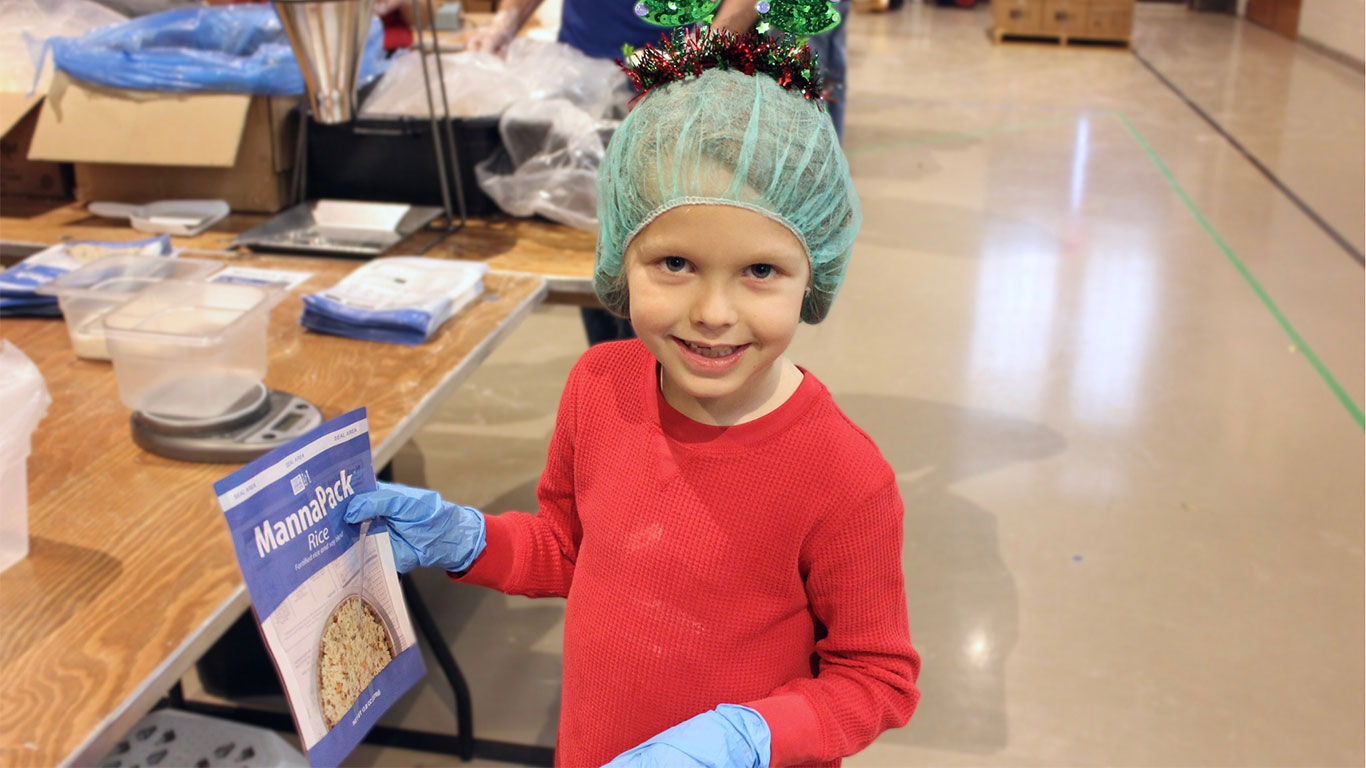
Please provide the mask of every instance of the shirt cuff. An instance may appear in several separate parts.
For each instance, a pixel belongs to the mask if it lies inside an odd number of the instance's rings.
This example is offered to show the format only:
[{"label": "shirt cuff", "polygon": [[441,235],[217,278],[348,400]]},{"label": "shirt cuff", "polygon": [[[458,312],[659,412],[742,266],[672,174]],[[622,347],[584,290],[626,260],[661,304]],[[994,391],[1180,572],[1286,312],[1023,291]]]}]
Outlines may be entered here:
[{"label": "shirt cuff", "polygon": [[513,543],[516,532],[511,518],[503,515],[485,515],[485,548],[468,570],[461,573],[448,572],[449,578],[460,583],[477,585],[506,591],[515,570],[515,548]]},{"label": "shirt cuff", "polygon": [[770,768],[794,765],[804,765],[821,762],[823,750],[823,729],[817,714],[805,696],[793,693],[786,693],[743,704],[759,712],[768,726],[771,734],[771,749]]}]

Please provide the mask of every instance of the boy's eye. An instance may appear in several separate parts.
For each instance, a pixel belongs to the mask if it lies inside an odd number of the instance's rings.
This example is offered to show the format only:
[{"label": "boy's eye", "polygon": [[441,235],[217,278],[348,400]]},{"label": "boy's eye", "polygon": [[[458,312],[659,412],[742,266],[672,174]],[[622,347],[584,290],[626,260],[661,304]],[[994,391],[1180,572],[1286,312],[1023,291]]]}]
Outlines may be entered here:
[{"label": "boy's eye", "polygon": [[687,260],[681,257],[674,256],[663,259],[662,263],[666,270],[672,272],[681,272],[685,270],[687,266]]},{"label": "boy's eye", "polygon": [[767,264],[755,264],[748,268],[752,276],[761,279],[765,279],[771,276],[774,271],[774,266]]}]

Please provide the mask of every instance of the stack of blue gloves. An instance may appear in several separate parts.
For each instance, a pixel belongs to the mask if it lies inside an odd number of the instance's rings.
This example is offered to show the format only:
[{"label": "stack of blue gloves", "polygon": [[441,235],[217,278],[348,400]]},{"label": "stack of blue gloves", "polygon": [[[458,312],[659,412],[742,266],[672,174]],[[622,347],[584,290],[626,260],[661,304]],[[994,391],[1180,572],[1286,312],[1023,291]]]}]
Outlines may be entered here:
[{"label": "stack of blue gloves", "polygon": [[[358,524],[366,520],[378,520],[388,529],[397,570],[405,573],[419,566],[438,567],[457,573],[468,570],[486,547],[485,517],[479,510],[447,502],[437,492],[381,482],[375,491],[352,496],[343,516],[348,523]],[[760,714],[751,708],[724,703],[660,733],[612,760],[606,768],[768,768],[771,754],[771,732]]]}]

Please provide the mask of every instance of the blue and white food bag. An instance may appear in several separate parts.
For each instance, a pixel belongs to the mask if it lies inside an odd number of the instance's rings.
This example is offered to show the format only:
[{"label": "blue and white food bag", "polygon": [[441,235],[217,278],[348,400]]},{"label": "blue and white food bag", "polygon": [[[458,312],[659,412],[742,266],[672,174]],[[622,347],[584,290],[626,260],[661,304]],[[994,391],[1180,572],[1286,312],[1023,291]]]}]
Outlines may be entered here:
[{"label": "blue and white food bag", "polygon": [[425,675],[425,668],[397,577],[388,532],[379,526],[361,540],[358,530],[341,517],[350,497],[376,488],[364,407],[327,422],[303,436],[264,455],[213,485],[230,529],[240,567],[267,646],[275,662],[304,747],[312,766],[335,766],[346,757],[390,706]]},{"label": "blue and white food bag", "polygon": [[300,323],[310,330],[364,340],[413,345],[424,343],[448,320],[479,297],[484,291],[483,277],[488,273],[487,263],[413,256],[397,256],[371,260],[330,288],[303,297],[304,311]]},{"label": "blue and white food bag", "polygon": [[56,244],[30,256],[0,273],[0,317],[23,316],[61,317],[56,295],[43,295],[36,292],[37,288],[72,270],[103,257],[119,254],[150,255],[172,257],[174,253],[168,234],[130,241],[109,241],[75,240]]}]

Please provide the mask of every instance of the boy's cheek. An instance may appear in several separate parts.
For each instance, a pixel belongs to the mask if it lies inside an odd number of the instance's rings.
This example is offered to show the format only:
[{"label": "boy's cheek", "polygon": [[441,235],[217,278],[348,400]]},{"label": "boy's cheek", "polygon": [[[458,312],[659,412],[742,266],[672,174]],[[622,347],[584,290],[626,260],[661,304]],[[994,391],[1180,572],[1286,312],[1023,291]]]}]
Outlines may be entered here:
[{"label": "boy's cheek", "polygon": [[647,284],[636,285],[632,284],[630,288],[629,297],[631,318],[633,322],[649,326],[654,324],[671,322],[671,304],[659,290],[653,288]]}]

